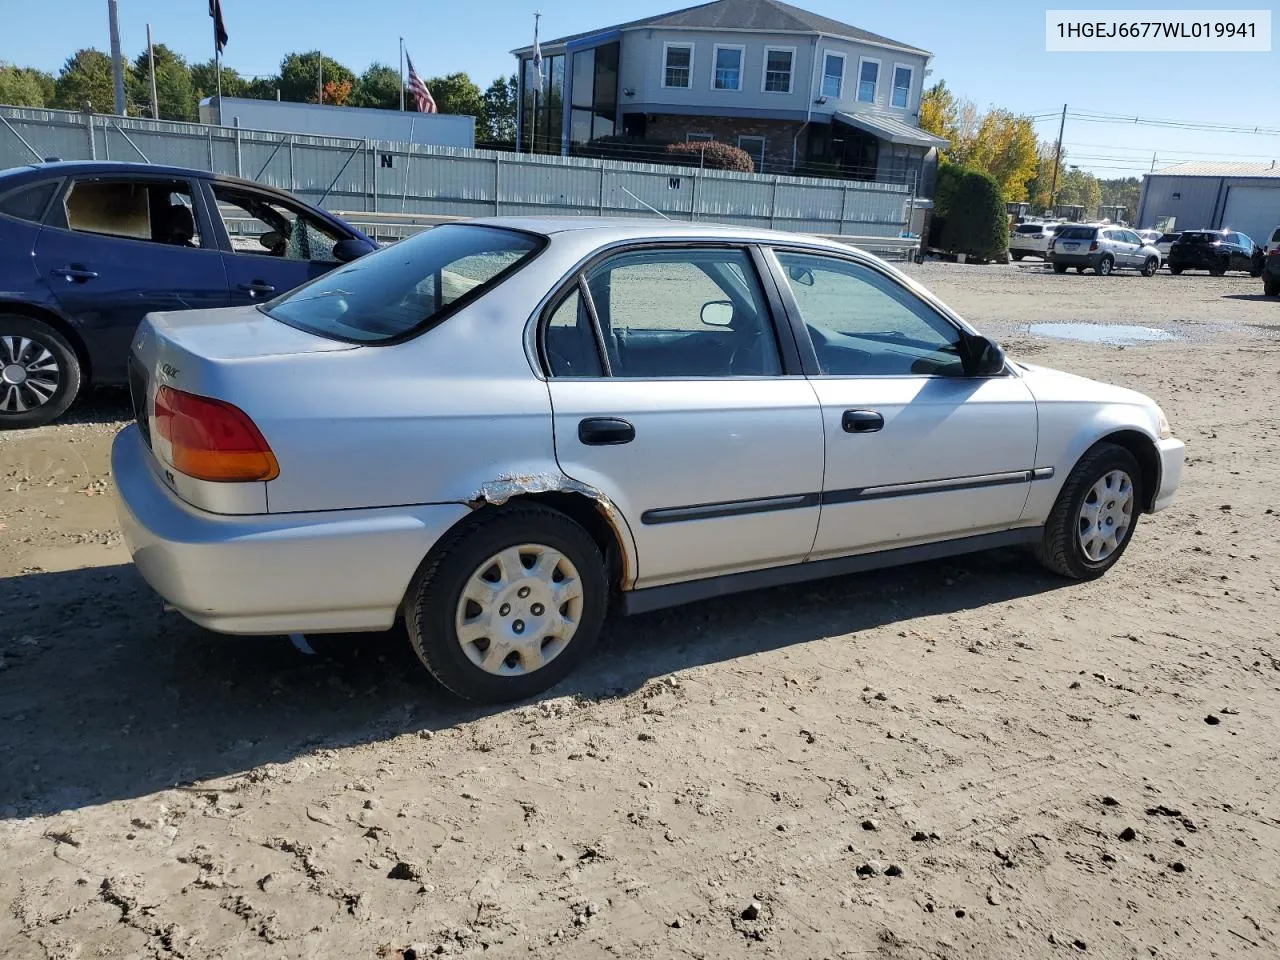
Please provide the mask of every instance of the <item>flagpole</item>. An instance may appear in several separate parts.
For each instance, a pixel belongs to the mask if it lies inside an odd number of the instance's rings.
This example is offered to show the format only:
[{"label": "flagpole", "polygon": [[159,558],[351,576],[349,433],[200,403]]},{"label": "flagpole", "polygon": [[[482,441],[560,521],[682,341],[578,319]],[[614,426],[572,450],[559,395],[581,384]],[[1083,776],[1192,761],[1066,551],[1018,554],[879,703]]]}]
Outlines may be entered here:
[{"label": "flagpole", "polygon": [[541,88],[541,76],[540,51],[538,39],[538,29],[541,15],[540,11],[535,11],[535,34],[534,57],[533,65],[535,74],[534,81],[534,104],[531,133],[530,154],[536,154],[536,138],[539,95]]},{"label": "flagpole", "polygon": [[221,126],[223,122],[222,111],[221,62],[221,56],[216,37],[216,29],[215,31],[215,61],[216,83],[216,90],[218,103],[217,120],[218,125]]},{"label": "flagpole", "polygon": [[405,109],[405,88],[406,84],[405,71],[405,53],[403,37],[400,37],[400,86],[400,104],[399,108],[402,113]]}]

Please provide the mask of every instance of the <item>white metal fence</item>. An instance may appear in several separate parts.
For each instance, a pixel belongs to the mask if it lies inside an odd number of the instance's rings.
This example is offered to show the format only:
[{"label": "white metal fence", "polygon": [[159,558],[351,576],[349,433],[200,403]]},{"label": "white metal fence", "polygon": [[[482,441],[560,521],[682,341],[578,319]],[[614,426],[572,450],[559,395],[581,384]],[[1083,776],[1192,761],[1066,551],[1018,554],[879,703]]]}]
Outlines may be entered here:
[{"label": "white metal fence", "polygon": [[0,107],[0,169],[50,158],[131,160],[186,167],[245,177],[286,189],[308,202],[341,211],[454,216],[585,214],[633,216],[662,215],[675,219],[716,221],[810,233],[857,236],[861,242],[883,237],[891,249],[907,229],[914,200],[913,185],[799,178],[570,157],[502,153],[382,141],[345,139],[54,110]]}]

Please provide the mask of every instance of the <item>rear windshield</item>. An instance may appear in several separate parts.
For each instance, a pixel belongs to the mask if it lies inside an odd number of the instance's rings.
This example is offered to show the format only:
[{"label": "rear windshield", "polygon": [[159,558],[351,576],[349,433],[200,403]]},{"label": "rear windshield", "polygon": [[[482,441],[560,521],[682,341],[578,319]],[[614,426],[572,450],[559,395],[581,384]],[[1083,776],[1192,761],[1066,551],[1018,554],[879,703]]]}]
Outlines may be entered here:
[{"label": "rear windshield", "polygon": [[400,339],[437,322],[494,286],[538,252],[545,243],[545,238],[506,229],[474,225],[443,225],[351,262],[262,306],[263,311],[276,320],[325,337],[361,343],[374,343]]},{"label": "rear windshield", "polygon": [[1045,229],[1044,224],[1022,224],[1018,225],[1015,232],[1019,234],[1035,234],[1042,233]]},{"label": "rear windshield", "polygon": [[1074,226],[1063,229],[1059,235],[1059,239],[1068,240],[1091,240],[1095,237],[1097,228],[1080,226]]},{"label": "rear windshield", "polygon": [[1206,232],[1186,231],[1181,234],[1180,239],[1185,242],[1206,243],[1210,243],[1222,240],[1222,235],[1215,232]]}]

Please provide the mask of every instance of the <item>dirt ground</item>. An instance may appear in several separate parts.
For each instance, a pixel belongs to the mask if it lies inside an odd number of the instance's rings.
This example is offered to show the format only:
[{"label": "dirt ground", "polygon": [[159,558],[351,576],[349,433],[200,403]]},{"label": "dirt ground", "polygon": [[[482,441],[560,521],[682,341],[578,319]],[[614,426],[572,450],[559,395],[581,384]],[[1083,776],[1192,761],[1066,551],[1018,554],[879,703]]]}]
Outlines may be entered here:
[{"label": "dirt ground", "polygon": [[[127,409],[120,394],[97,396],[67,424],[0,437],[0,957],[368,958],[435,955],[518,957],[825,958],[1280,957],[1280,400],[1280,301],[1263,301],[1259,282],[1240,276],[1053,276],[1031,261],[1005,268],[927,264],[910,270],[1020,358],[1136,387],[1159,399],[1188,448],[1189,464],[1177,506],[1142,522],[1125,560],[1101,582],[1070,585],[1039,572],[1022,552],[999,553],[753,594],[610,623],[598,658],[543,700],[509,709],[464,707],[435,688],[399,634],[315,639],[311,657],[281,638],[222,638],[162,610],[133,570],[116,529],[108,469],[108,445]],[[1023,329],[1040,320],[1134,323],[1172,330],[1181,340],[1131,348],[1047,340]]]}]

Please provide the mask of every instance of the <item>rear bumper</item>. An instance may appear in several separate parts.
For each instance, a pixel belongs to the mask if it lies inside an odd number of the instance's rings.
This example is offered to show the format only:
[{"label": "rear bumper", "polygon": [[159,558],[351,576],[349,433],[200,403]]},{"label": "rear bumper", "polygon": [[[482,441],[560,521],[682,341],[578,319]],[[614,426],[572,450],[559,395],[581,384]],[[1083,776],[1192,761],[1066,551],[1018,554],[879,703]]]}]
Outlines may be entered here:
[{"label": "rear bumper", "polygon": [[1080,254],[1071,254],[1055,252],[1048,257],[1052,264],[1061,264],[1071,267],[1095,267],[1101,258],[1102,253]]},{"label": "rear bumper", "polygon": [[119,432],[111,450],[119,519],[128,546],[141,576],[168,602],[192,621],[214,631],[238,634],[316,633],[387,629],[393,624],[410,580],[427,552],[447,530],[471,511],[464,504],[442,504],[378,509],[247,516],[216,515],[193,507],[176,497],[154,472],[152,459],[135,424]]},{"label": "rear bumper", "polygon": [[1044,257],[1047,253],[1047,243],[1039,247],[1033,243],[1016,243],[1011,241],[1009,245],[1009,253],[1014,254],[1028,255]]},{"label": "rear bumper", "polygon": [[1152,505],[1153,512],[1165,509],[1173,503],[1183,470],[1185,455],[1185,443],[1175,437],[1158,441],[1157,448],[1161,463],[1160,484]]}]

